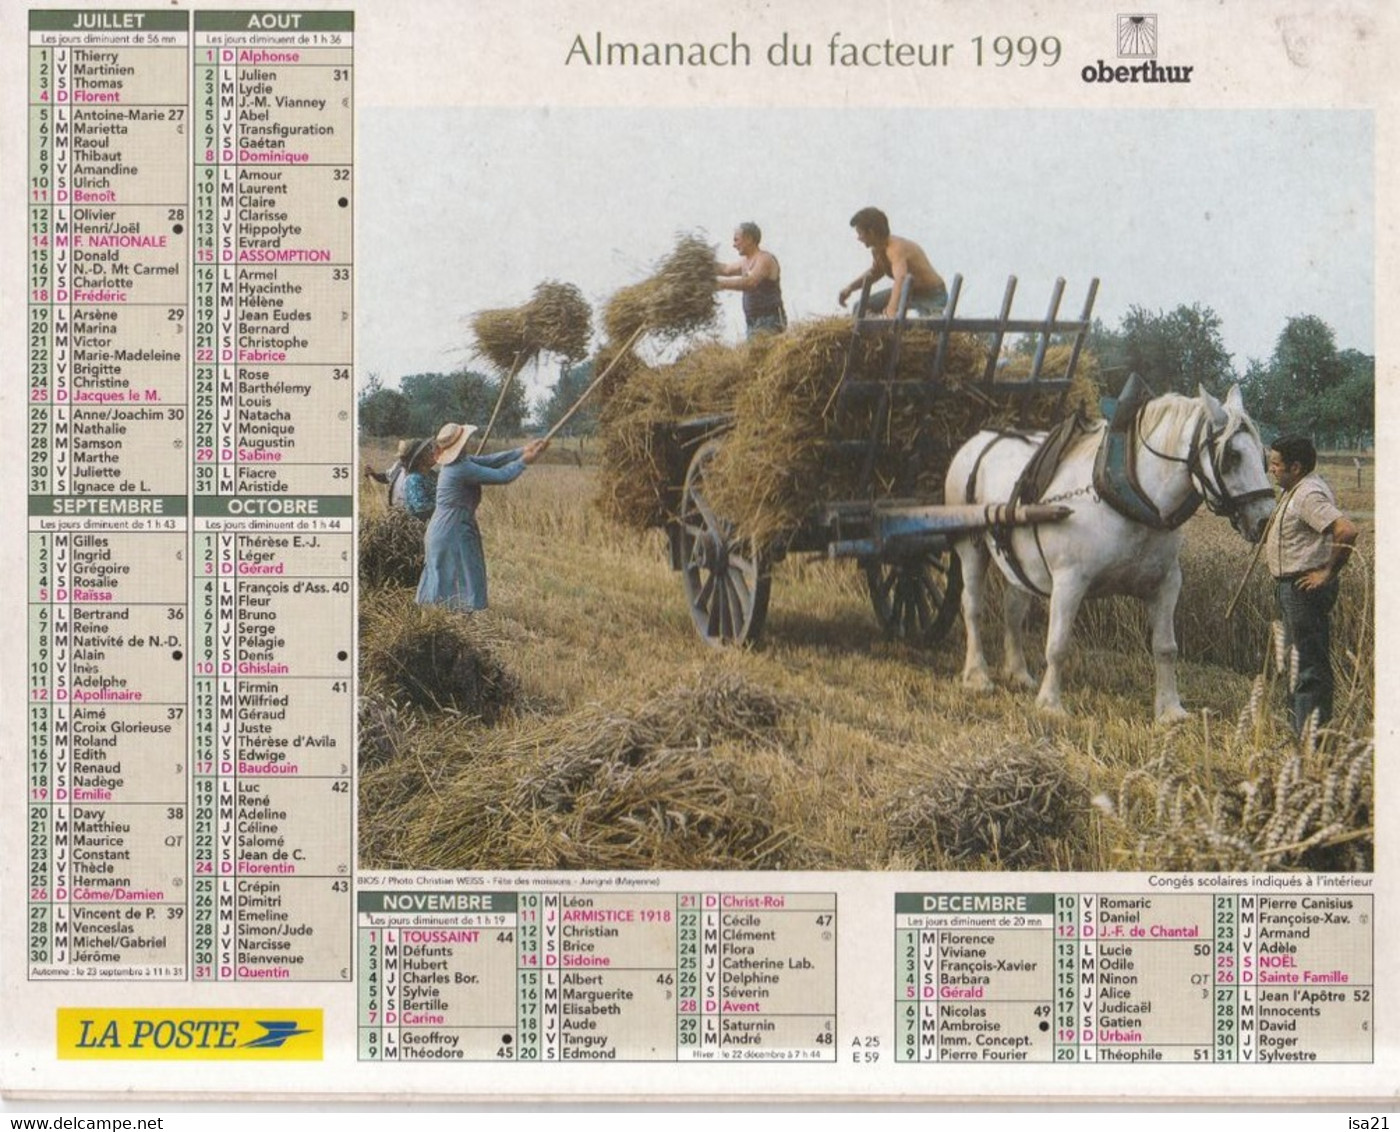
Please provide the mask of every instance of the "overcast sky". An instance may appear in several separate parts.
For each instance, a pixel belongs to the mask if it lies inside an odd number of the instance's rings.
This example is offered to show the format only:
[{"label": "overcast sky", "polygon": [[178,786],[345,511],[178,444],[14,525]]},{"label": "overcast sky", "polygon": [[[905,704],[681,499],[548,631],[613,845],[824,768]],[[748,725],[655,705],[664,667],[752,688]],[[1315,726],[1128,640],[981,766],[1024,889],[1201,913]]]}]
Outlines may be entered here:
[{"label": "overcast sky", "polygon": [[[681,231],[700,231],[730,259],[733,226],[754,219],[781,265],[786,306],[792,319],[837,313],[836,293],[869,263],[847,221],[867,203],[886,210],[895,233],[920,241],[944,277],[964,275],[962,314],[994,315],[1009,273],[1019,276],[1017,317],[1043,316],[1055,276],[1067,278],[1065,314],[1078,314],[1090,277],[1102,279],[1095,313],[1113,327],[1133,304],[1155,311],[1195,301],[1215,309],[1237,369],[1268,355],[1289,316],[1317,314],[1335,330],[1338,346],[1373,353],[1373,119],[1365,112],[798,110],[367,109],[360,113],[357,160],[359,349],[362,376],[375,372],[389,385],[406,373],[453,370],[465,362],[471,339],[464,320],[477,310],[520,304],[546,278],[578,284],[597,312],[616,289],[645,277]],[[738,294],[724,293],[722,335],[736,341],[743,333]],[[535,394],[557,376],[552,364],[529,381]]]}]

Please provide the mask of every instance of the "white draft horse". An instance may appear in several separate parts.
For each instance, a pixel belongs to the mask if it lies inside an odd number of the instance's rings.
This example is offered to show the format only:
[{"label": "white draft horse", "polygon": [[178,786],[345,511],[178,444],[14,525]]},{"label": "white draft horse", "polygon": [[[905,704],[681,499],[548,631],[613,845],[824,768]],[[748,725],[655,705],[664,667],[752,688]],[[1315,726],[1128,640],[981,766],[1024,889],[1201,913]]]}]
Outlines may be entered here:
[{"label": "white draft horse", "polygon": [[[991,687],[978,626],[988,557],[994,557],[1006,577],[1004,677],[1025,687],[1034,687],[1023,648],[1024,622],[1033,591],[1050,598],[1045,670],[1036,701],[1043,710],[1062,715],[1061,678],[1076,615],[1084,598],[1131,594],[1148,605],[1156,676],[1155,713],[1159,724],[1185,719],[1176,684],[1174,612],[1182,582],[1179,560],[1183,523],[1203,500],[1212,512],[1228,517],[1237,532],[1252,543],[1261,538],[1275,503],[1267,475],[1265,449],[1235,385],[1223,403],[1202,389],[1196,398],[1170,393],[1145,402],[1120,438],[1137,497],[1137,518],[1128,518],[1102,499],[1095,480],[1095,457],[1108,425],[1099,421],[1070,446],[1038,501],[1072,508],[1061,521],[972,534],[956,541],[964,583],[962,605],[967,641],[963,684],[983,691]],[[983,432],[970,439],[953,458],[946,479],[946,503],[990,503],[1010,501],[1022,471],[1046,434]]]}]

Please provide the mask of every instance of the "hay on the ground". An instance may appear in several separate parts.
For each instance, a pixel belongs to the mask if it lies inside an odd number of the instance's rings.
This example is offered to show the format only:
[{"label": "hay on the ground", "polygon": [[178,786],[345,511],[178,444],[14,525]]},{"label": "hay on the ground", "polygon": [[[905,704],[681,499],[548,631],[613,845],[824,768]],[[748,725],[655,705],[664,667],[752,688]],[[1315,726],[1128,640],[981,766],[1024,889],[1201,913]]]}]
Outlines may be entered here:
[{"label": "hay on the ground", "polygon": [[[1221,788],[1197,783],[1185,770],[1175,769],[1166,755],[1124,776],[1114,797],[1100,796],[1093,801],[1110,819],[1138,832],[1132,856],[1124,866],[1185,871],[1236,870],[1370,871],[1374,864],[1374,739],[1345,739],[1331,732],[1305,734],[1300,750],[1291,744],[1258,754],[1254,777]],[[1261,676],[1238,724],[1236,742],[1247,742],[1271,689]]]},{"label": "hay on the ground", "polygon": [[425,524],[401,508],[392,508],[378,515],[362,515],[359,533],[358,570],[361,585],[366,587],[391,586],[416,588],[424,566],[424,542]]},{"label": "hay on the ground", "polygon": [[418,606],[409,595],[394,593],[361,603],[361,665],[365,689],[380,693],[394,703],[447,711],[493,723],[519,696],[519,678],[500,660],[501,647],[488,619],[435,606]]},{"label": "hay on the ground", "polygon": [[402,799],[389,811],[381,797],[379,815],[406,831],[401,835],[380,834],[378,864],[410,862],[417,868],[514,868],[527,861],[534,868],[783,868],[793,863],[787,849],[795,834],[781,828],[776,817],[774,776],[791,772],[784,748],[789,707],[782,699],[738,676],[711,673],[640,703],[610,710],[598,704],[523,731],[474,733],[470,765],[445,776],[431,753],[397,760],[361,780]]},{"label": "hay on the ground", "polygon": [[705,674],[692,684],[678,686],[622,716],[601,714],[578,722],[582,725],[517,786],[516,805],[559,830],[553,851],[557,867],[624,868],[693,868],[708,860],[716,868],[781,867],[780,851],[790,836],[777,828],[771,785],[758,771],[765,752],[771,759],[780,745],[787,704],[766,689],[729,674]]},{"label": "hay on the ground", "polygon": [[[432,727],[407,727],[416,722],[411,711],[397,711],[393,723],[406,729],[389,732],[389,739],[361,740],[358,802],[361,867],[371,868],[420,868],[412,850],[415,817],[454,780],[463,773],[463,737],[449,744],[443,737],[451,732],[439,717]],[[369,708],[372,729],[385,700],[375,700],[381,706]],[[362,707],[361,720],[364,727],[365,712]]]},{"label": "hay on the ground", "polygon": [[941,868],[948,862],[981,861],[1006,867],[1055,858],[1055,844],[1068,838],[1082,821],[1089,804],[1087,788],[1068,773],[1063,756],[1040,748],[1012,747],[973,755],[939,766],[895,803],[889,815],[890,836],[922,868]]},{"label": "hay on the ground", "polygon": [[652,276],[641,282],[621,289],[609,301],[604,312],[604,326],[612,344],[622,347],[639,329],[661,341],[671,341],[709,328],[714,325],[719,313],[715,282],[716,274],[715,249],[698,235],[682,233],[673,249],[658,265]]},{"label": "hay on the ground", "polygon": [[521,801],[533,808],[547,808],[566,813],[575,809],[579,787],[600,773],[638,766],[668,752],[703,750],[727,741],[743,741],[770,747],[788,708],[781,699],[768,690],[729,674],[704,675],[693,684],[677,686],[623,716],[602,716],[547,758],[532,776],[521,781]]},{"label": "hay on the ground", "polygon": [[358,704],[358,760],[361,772],[389,763],[401,754],[412,726],[411,719],[380,691],[367,691],[360,696]]}]

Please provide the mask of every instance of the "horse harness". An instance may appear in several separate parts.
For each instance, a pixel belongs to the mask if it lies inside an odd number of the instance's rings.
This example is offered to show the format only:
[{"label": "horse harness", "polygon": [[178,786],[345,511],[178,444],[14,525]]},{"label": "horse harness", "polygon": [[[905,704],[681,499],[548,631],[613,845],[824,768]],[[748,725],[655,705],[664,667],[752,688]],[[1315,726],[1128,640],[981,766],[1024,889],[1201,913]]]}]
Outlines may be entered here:
[{"label": "horse harness", "polygon": [[[1077,412],[1051,430],[1038,445],[1014,485],[1005,513],[1012,514],[1017,505],[1042,502],[1044,494],[1066,453],[1091,426],[1081,414]],[[1023,586],[1042,597],[1050,596],[1030,579],[1012,545],[1011,535],[1015,525],[1008,522],[992,522],[986,529],[996,549]],[[1002,440],[1012,439],[1034,444],[1034,434],[1015,430],[1000,430],[978,455],[969,474],[964,496],[969,500],[975,498],[977,479],[983,459]],[[1046,558],[1040,542],[1038,524],[1029,524],[1043,564]]]},{"label": "horse harness", "polygon": [[1093,472],[1093,481],[1103,500],[1123,517],[1158,531],[1175,530],[1196,512],[1203,500],[1202,494],[1196,490],[1194,483],[1180,505],[1164,515],[1142,488],[1137,473],[1138,441],[1160,458],[1175,460],[1151,448],[1138,432],[1138,420],[1135,414],[1128,429],[1109,428],[1096,454]]},{"label": "horse harness", "polygon": [[[1207,414],[1200,414],[1184,457],[1178,457],[1156,450],[1140,432],[1142,411],[1151,394],[1144,383],[1133,384],[1131,379],[1096,451],[1091,485],[1071,494],[1092,492],[1125,518],[1159,531],[1176,530],[1205,503],[1212,513],[1232,518],[1243,504],[1274,493],[1267,487],[1232,497],[1218,468],[1215,439]],[[1046,435],[1016,481],[1009,502],[1013,505],[1043,502],[1043,495],[1069,448],[1094,426],[1077,412]],[[1159,459],[1188,466],[1191,487],[1185,499],[1165,516],[1142,488],[1137,471],[1138,444]],[[995,547],[1023,587],[1045,598],[1050,596],[1031,580],[1012,544],[1012,523],[996,523],[987,529]],[[965,498],[973,500],[982,459],[1004,438],[1032,442],[1032,434],[1004,429],[979,454],[968,477]],[[1043,565],[1048,566],[1039,536],[1039,524],[1029,524]]]},{"label": "horse harness", "polygon": [[[1273,489],[1266,487],[1231,496],[1219,466],[1216,435],[1206,414],[1199,415],[1185,456],[1179,457],[1154,449],[1138,427],[1141,410],[1133,416],[1132,433],[1125,442],[1126,456],[1121,477],[1111,475],[1117,466],[1105,454],[1114,432],[1111,428],[1096,457],[1094,482],[1104,499],[1124,516],[1158,530],[1174,530],[1192,516],[1203,501],[1210,513],[1233,519],[1244,504],[1262,498],[1273,498]],[[1183,503],[1164,516],[1142,490],[1136,474],[1136,442],[1150,453],[1163,461],[1184,464],[1188,470],[1191,487]]]}]

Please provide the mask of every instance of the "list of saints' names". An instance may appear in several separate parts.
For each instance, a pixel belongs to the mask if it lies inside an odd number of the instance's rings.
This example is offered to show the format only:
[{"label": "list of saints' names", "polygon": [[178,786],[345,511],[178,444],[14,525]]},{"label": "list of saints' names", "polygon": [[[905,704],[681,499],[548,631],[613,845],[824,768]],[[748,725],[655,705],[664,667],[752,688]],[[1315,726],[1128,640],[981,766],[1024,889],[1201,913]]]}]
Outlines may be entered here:
[{"label": "list of saints' names", "polygon": [[335,12],[130,10],[29,12],[27,217],[28,607],[28,916],[31,978],[122,977],[217,980],[348,980],[351,976],[352,765],[353,137],[353,16]]}]

